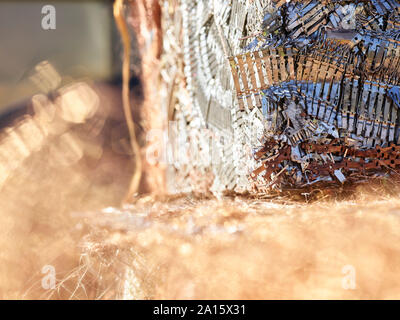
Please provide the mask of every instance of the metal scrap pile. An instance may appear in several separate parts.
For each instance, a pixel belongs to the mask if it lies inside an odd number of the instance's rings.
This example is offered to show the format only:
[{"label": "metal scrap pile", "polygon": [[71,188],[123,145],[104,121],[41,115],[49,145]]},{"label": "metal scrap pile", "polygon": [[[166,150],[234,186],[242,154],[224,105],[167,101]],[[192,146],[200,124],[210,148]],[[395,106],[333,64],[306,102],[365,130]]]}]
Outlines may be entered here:
[{"label": "metal scrap pile", "polygon": [[254,153],[261,166],[251,174],[256,190],[262,192],[275,188],[280,189],[309,186],[314,184],[335,185],[360,181],[372,176],[393,174],[400,168],[400,3],[396,0],[350,1],[283,1],[274,3],[273,9],[264,18],[263,31],[256,35],[245,53],[229,58],[240,109],[249,110],[256,108],[263,111],[265,132],[262,149]]}]

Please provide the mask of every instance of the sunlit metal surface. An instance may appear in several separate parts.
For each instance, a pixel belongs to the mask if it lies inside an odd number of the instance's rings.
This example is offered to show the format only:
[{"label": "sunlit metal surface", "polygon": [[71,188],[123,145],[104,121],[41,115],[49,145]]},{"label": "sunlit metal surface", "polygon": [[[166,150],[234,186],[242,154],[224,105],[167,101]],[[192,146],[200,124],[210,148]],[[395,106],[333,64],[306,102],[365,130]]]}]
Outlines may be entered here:
[{"label": "sunlit metal surface", "polygon": [[255,191],[263,193],[275,188],[303,187],[315,184],[333,185],[366,180],[369,176],[392,175],[400,165],[397,146],[400,142],[399,87],[400,32],[394,22],[399,20],[400,4],[396,1],[307,1],[280,2],[272,5],[272,10],[264,16],[263,29],[247,47],[246,52],[229,58],[240,110],[263,110],[264,133],[260,143],[266,145],[254,155],[260,165],[252,174]]}]

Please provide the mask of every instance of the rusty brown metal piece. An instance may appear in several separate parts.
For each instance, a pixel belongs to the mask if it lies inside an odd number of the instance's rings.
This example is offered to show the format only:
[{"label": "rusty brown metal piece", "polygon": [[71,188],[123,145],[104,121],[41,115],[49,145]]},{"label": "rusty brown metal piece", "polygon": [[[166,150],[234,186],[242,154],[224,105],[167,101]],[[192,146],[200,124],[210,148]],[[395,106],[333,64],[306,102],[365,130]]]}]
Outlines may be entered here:
[{"label": "rusty brown metal piece", "polygon": [[[366,150],[348,146],[340,139],[336,139],[328,144],[321,144],[305,142],[301,144],[301,148],[309,154],[330,156],[329,161],[317,161],[313,156],[313,160],[308,163],[307,167],[302,169],[303,173],[308,172],[308,181],[312,182],[323,176],[335,177],[335,172],[339,170],[348,176],[352,173],[358,172],[365,175],[369,173],[380,171],[387,169],[396,170],[400,170],[400,146],[393,144],[383,148],[379,146],[373,149]],[[270,187],[280,182],[271,175],[285,169],[285,161],[291,161],[292,155],[290,145],[280,149],[276,155],[263,162],[262,166],[253,171],[251,176],[255,182],[262,173],[263,178]],[[270,148],[270,144],[256,153],[256,159],[261,159]],[[293,177],[289,175],[287,179],[293,181]],[[333,155],[342,159],[340,160],[335,160]]]}]

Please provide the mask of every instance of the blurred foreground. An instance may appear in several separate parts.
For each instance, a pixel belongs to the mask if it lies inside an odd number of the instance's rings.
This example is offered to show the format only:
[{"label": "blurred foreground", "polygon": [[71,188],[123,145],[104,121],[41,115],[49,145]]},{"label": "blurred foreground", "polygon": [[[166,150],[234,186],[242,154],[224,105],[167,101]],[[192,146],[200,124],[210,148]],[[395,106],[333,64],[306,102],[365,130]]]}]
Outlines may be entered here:
[{"label": "blurred foreground", "polygon": [[[104,276],[105,282],[98,281],[104,291],[114,297],[144,299],[331,299],[387,299],[400,297],[400,281],[398,277],[400,270],[400,199],[369,199],[339,202],[321,202],[309,205],[282,201],[259,201],[238,197],[225,199],[221,201],[188,197],[159,201],[149,198],[143,198],[133,205],[120,210],[106,209],[94,215],[86,214],[86,225],[92,231],[83,239],[84,255],[88,259],[83,264],[93,275],[97,271]],[[99,267],[105,261],[113,263],[106,272],[101,272]],[[122,284],[110,273],[110,269],[127,280]]]},{"label": "blurred foreground", "polygon": [[[188,195],[171,198],[155,199],[151,197],[144,197],[122,208],[86,209],[94,204],[78,202],[60,215],[58,202],[48,203],[48,207],[31,207],[15,202],[24,211],[2,212],[2,227],[13,225],[9,232],[2,232],[2,267],[1,278],[2,298],[91,299],[352,299],[391,299],[400,297],[400,198],[359,196],[350,201],[322,201],[311,204],[297,203],[282,199],[263,201],[241,197],[227,197],[221,200]],[[57,279],[55,289],[45,290],[42,286],[41,268],[45,265],[55,266]],[[71,204],[83,197],[72,193],[69,185],[60,186],[60,182],[54,181],[47,184],[62,188]],[[107,199],[100,196],[110,187],[98,189],[97,204],[107,203]],[[30,197],[21,195],[25,201]]]}]

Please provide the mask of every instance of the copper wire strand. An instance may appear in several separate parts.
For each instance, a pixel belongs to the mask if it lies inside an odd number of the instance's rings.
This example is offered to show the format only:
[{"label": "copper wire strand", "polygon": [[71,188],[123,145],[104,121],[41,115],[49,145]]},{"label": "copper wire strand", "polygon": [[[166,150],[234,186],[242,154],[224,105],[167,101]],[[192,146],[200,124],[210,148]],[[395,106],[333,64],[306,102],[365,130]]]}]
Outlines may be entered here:
[{"label": "copper wire strand", "polygon": [[115,0],[113,8],[114,17],[123,43],[124,53],[123,57],[122,74],[123,82],[122,95],[124,115],[128,128],[131,145],[132,150],[134,154],[135,168],[126,199],[136,194],[139,190],[139,186],[142,174],[142,160],[140,154],[140,149],[135,132],[135,126],[130,104],[130,90],[129,86],[130,74],[131,40],[129,33],[128,27],[125,19],[123,10],[124,8],[124,0]]}]

